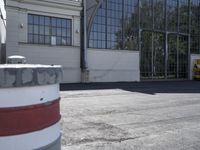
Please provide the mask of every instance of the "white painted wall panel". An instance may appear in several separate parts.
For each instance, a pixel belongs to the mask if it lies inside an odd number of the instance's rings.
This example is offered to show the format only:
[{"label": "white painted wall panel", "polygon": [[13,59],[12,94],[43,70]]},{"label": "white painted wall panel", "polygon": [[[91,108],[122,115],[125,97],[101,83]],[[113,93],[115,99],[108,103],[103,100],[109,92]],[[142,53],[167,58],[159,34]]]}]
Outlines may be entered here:
[{"label": "white painted wall panel", "polygon": [[19,25],[18,23],[19,29],[18,27],[19,31],[20,34],[19,35],[19,42],[22,42],[27,43],[28,39],[27,30],[28,32],[28,19],[27,12],[22,10],[21,10],[19,14]]},{"label": "white painted wall panel", "polygon": [[92,82],[108,82],[133,81],[138,81],[140,80],[139,61],[139,52],[134,51],[116,50],[101,50],[89,49],[88,52],[88,57],[89,75],[89,81]]},{"label": "white painted wall panel", "polygon": [[19,18],[18,11],[14,9],[9,9],[8,7],[7,12],[7,33],[6,31],[7,37],[6,49],[7,51],[7,56],[9,56],[13,54],[19,54],[18,48],[19,34]]},{"label": "white painted wall panel", "polygon": [[72,32],[74,33],[73,37],[74,41],[73,40],[74,46],[80,46],[80,25],[81,27],[80,22],[80,17],[74,17],[73,21],[74,19],[73,28],[74,31]]},{"label": "white painted wall panel", "polygon": [[64,74],[63,77],[63,82],[66,83],[71,83],[80,82],[81,73],[80,68],[80,48],[78,47],[69,47],[65,46],[61,47],[55,46],[32,45],[26,44],[20,44],[19,47],[20,50],[19,53],[27,58],[28,63],[39,64],[43,64],[52,65],[50,64],[58,65],[62,65]]}]

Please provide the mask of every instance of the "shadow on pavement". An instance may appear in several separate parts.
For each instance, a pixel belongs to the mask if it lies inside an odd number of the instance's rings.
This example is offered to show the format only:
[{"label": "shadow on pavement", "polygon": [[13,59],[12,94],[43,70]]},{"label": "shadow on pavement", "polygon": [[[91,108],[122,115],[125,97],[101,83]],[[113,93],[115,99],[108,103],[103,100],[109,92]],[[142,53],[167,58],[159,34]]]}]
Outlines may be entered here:
[{"label": "shadow on pavement", "polygon": [[200,82],[198,81],[151,81],[153,82],[147,81],[149,82],[130,82],[110,83],[89,83],[81,84],[83,83],[77,84],[61,84],[60,86],[60,90],[63,91],[83,90],[96,90],[115,89],[119,89],[132,92],[138,92],[147,94],[166,93],[200,93]]}]

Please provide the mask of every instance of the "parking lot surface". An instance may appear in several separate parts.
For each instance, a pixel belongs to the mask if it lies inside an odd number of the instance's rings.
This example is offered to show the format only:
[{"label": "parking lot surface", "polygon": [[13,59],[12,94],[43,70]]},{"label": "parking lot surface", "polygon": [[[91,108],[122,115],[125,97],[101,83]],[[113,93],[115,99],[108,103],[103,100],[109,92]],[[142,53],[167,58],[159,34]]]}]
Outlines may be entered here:
[{"label": "parking lot surface", "polygon": [[167,82],[152,82],[130,83],[108,83],[86,84],[71,84],[61,85],[61,110],[62,118],[61,122],[62,130],[62,149],[65,150],[200,150],[200,81],[169,81]]}]

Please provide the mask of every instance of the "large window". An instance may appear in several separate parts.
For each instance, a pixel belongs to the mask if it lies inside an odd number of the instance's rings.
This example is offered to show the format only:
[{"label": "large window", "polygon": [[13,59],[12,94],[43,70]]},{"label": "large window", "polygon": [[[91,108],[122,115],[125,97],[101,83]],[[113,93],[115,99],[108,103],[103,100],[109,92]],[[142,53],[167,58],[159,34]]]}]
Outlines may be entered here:
[{"label": "large window", "polygon": [[30,14],[28,16],[28,43],[35,44],[57,45],[64,45],[62,46],[72,45],[72,21],[69,19],[58,18],[52,17],[43,16]]},{"label": "large window", "polygon": [[89,47],[92,48],[115,49],[119,49],[138,50],[141,45],[141,32],[157,32],[169,35],[173,34],[178,36],[182,35],[186,35],[191,37],[189,45],[192,53],[200,53],[200,0],[103,0],[103,1],[95,16],[91,27],[89,27]]},{"label": "large window", "polygon": [[94,19],[90,34],[89,41],[89,47],[92,48],[113,49],[137,49],[137,30],[137,14],[138,10],[137,7],[138,3],[136,1],[130,0],[104,0],[97,13],[97,14]]}]

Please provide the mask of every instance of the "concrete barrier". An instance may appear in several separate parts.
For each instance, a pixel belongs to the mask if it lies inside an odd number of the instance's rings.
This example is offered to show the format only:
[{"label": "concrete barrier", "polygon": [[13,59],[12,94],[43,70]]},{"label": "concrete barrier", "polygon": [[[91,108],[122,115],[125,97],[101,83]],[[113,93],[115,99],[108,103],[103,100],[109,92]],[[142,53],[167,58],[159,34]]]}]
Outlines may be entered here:
[{"label": "concrete barrier", "polygon": [[59,121],[61,117],[60,115],[59,100],[60,102],[59,89],[59,83],[62,77],[62,73],[61,66],[34,65],[24,64],[20,64],[16,65],[12,64],[5,65],[0,65],[0,130],[0,149],[5,150],[61,150],[60,141],[60,126]]}]

